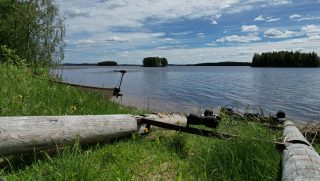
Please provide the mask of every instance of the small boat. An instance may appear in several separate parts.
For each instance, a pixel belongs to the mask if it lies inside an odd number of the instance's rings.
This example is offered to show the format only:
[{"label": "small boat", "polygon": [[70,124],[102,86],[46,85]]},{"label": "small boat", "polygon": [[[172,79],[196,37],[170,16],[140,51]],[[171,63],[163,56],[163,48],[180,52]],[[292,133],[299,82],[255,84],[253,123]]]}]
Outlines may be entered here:
[{"label": "small boat", "polygon": [[97,87],[89,86],[85,85],[81,85],[77,84],[69,83],[57,80],[51,80],[54,82],[59,84],[73,87],[81,90],[88,91],[96,92],[97,93],[103,95],[104,98],[106,99],[110,99],[114,96],[117,98],[122,96],[124,95],[120,94],[121,90],[121,86],[124,74],[128,71],[122,70],[120,70],[116,72],[120,72],[122,74],[119,83],[118,87],[111,88]]}]

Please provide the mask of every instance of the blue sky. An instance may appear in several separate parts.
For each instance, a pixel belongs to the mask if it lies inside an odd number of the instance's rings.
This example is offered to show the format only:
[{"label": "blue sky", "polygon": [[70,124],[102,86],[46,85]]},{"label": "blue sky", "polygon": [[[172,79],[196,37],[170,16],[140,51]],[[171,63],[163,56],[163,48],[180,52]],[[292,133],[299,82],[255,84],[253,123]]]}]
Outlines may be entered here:
[{"label": "blue sky", "polygon": [[255,52],[259,53],[268,51],[289,50],[307,52],[314,51],[320,55],[320,0],[199,0],[95,0],[90,1],[78,0],[67,1],[63,0],[57,0],[61,15],[66,18],[65,58],[63,63],[93,63],[106,60],[114,60],[121,64],[141,64],[143,58],[149,56],[157,56],[166,57],[171,64],[185,64],[205,62],[236,61],[242,61],[251,62],[252,57]]}]

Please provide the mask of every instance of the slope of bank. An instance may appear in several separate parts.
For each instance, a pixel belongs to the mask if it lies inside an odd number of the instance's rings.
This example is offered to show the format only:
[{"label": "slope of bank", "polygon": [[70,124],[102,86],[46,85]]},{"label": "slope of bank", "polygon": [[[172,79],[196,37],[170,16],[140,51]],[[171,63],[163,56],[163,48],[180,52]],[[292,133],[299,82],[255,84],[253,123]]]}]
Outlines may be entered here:
[{"label": "slope of bank", "polygon": [[123,114],[130,113],[137,114],[142,113],[132,109],[119,105],[110,101],[106,101],[100,96],[96,94],[88,92],[83,92],[65,85],[58,85],[49,81],[49,77],[44,68],[37,79],[31,75],[31,71],[27,68],[22,66],[20,67],[0,64],[0,84],[1,82],[0,91],[1,96],[0,99],[0,116],[29,115],[82,115],[93,114],[93,115],[100,114]]},{"label": "slope of bank", "polygon": [[[0,159],[0,175],[9,180],[151,180],[213,180],[276,180],[280,173],[280,154],[274,147],[273,141],[281,137],[281,133],[267,129],[257,124],[237,120],[230,117],[224,116],[219,126],[216,130],[221,132],[230,133],[238,135],[237,139],[223,140],[190,135],[173,131],[157,130],[146,136],[132,135],[130,139],[116,141],[112,143],[92,146],[79,146],[76,142],[74,146],[54,154],[43,152],[36,154],[25,154]],[[37,78],[32,77],[28,68],[0,64],[0,116],[21,115],[57,115],[90,114],[121,114],[125,113],[138,114],[141,112],[101,99],[102,97],[93,93],[81,92],[70,87],[53,84],[48,81],[46,71]]]}]

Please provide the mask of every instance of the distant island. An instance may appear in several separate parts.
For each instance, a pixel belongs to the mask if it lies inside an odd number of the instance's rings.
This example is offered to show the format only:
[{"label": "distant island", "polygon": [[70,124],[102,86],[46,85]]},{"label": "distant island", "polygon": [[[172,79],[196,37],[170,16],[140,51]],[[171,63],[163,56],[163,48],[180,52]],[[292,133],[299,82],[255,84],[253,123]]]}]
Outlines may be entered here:
[{"label": "distant island", "polygon": [[117,66],[118,65],[117,62],[113,61],[101,61],[103,62],[98,62],[97,65],[100,66]]},{"label": "distant island", "polygon": [[251,66],[251,63],[249,62],[215,62],[213,63],[201,63],[190,65],[193,66]]},{"label": "distant island", "polygon": [[308,53],[303,53],[298,51],[294,52],[290,51],[280,51],[278,52],[268,52],[260,54],[255,53],[253,57],[251,66],[254,67],[319,67],[320,65],[320,59],[318,55],[314,52]]},{"label": "distant island", "polygon": [[163,58],[157,57],[147,57],[143,59],[143,67],[164,67],[168,66],[168,62],[166,58],[162,57]]}]

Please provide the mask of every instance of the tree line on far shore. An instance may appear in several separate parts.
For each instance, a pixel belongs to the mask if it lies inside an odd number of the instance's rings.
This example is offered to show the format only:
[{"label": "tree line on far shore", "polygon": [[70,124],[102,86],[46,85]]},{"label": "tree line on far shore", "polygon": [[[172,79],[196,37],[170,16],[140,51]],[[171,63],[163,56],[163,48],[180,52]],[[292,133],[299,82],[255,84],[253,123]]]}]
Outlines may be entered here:
[{"label": "tree line on far shore", "polygon": [[101,61],[103,62],[98,62],[97,65],[100,66],[117,66],[118,65],[117,62],[113,61]]},{"label": "tree line on far shore", "polygon": [[308,53],[304,53],[297,51],[296,52],[290,51],[281,51],[277,52],[272,52],[260,53],[262,54],[255,53],[253,57],[251,66],[254,67],[319,67],[320,63],[320,59],[318,55],[314,52]]}]

